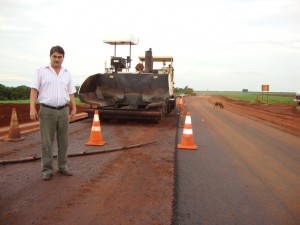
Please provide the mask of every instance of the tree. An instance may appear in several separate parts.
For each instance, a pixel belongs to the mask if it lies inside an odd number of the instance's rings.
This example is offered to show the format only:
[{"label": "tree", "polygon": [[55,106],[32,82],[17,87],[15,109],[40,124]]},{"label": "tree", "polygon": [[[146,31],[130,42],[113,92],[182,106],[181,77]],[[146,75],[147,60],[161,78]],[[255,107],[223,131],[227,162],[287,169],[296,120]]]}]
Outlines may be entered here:
[{"label": "tree", "polygon": [[189,95],[195,91],[193,89],[188,87],[189,86],[185,86],[185,88],[175,88],[175,90],[174,90],[177,96],[178,95],[179,95],[183,93],[183,94],[188,95]]},{"label": "tree", "polygon": [[29,99],[30,93],[30,88],[24,85],[16,87],[7,87],[1,84],[0,85],[0,100],[20,100]]}]

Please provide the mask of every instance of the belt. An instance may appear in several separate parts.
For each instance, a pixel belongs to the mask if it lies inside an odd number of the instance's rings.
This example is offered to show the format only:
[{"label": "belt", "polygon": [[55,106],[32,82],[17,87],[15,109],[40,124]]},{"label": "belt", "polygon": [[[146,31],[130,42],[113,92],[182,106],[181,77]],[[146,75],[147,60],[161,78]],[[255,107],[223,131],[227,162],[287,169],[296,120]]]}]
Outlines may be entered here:
[{"label": "belt", "polygon": [[66,104],[62,106],[58,106],[56,107],[48,105],[42,103],[41,106],[53,109],[59,110],[64,108],[68,106],[68,104]]}]

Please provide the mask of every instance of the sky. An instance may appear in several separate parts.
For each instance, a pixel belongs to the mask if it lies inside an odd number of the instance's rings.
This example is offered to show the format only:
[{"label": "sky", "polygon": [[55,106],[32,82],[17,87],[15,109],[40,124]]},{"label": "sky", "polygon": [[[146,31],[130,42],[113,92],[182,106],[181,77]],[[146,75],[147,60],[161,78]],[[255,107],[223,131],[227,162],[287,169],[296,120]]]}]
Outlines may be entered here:
[{"label": "sky", "polygon": [[[187,86],[198,91],[206,90],[215,91],[240,91],[245,88],[251,91],[261,91],[261,85],[269,85],[271,92],[293,92],[300,91],[300,0],[155,0],[151,1],[133,0],[87,0],[83,1],[67,0],[1,0],[0,15],[0,84],[7,86],[15,86],[24,85],[29,86],[37,68],[50,63],[49,53],[51,46],[58,45],[63,47],[66,53],[63,66],[71,72],[75,84],[80,86],[87,77],[94,74],[104,72],[105,62],[110,63],[110,57],[114,55],[114,48],[110,45],[103,43],[104,39],[133,35],[140,43],[131,47],[132,69],[139,63],[138,56],[144,56],[146,51],[151,47],[153,56],[170,56],[174,57],[175,79],[175,87],[183,88]],[[121,46],[117,51],[117,56],[126,57],[129,53],[129,46]],[[159,69],[163,65],[156,65]]]}]

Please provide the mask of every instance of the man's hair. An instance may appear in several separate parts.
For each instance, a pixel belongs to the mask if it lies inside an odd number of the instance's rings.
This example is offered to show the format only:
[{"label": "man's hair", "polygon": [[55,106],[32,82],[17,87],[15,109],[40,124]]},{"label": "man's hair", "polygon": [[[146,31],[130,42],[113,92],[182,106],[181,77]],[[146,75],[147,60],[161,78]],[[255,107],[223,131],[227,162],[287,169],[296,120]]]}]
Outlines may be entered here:
[{"label": "man's hair", "polygon": [[55,52],[57,52],[63,55],[64,58],[65,53],[63,48],[62,47],[57,45],[58,46],[53,46],[50,50],[50,56]]}]

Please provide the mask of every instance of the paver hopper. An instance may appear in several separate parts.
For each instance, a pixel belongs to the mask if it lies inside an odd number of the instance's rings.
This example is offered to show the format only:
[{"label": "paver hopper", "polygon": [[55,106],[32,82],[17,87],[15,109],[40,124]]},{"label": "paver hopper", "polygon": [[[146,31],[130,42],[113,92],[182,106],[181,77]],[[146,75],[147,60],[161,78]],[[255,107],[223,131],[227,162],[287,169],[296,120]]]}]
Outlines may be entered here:
[{"label": "paver hopper", "polygon": [[[118,118],[133,119],[154,120],[158,121],[168,114],[172,110],[175,108],[174,88],[173,76],[174,78],[174,70],[172,65],[173,57],[152,57],[152,51],[150,48],[143,56],[139,57],[140,62],[135,66],[136,72],[129,72],[131,61],[130,56],[123,58],[115,56],[111,57],[111,68],[106,68],[104,73],[100,73],[90,76],[84,81],[79,90],[79,97],[82,102],[90,104],[91,108],[86,111],[91,114],[96,107],[100,112],[102,118]],[[111,40],[103,42],[113,45],[124,44],[132,45],[136,43],[132,39],[119,41]],[[163,62],[163,67],[159,69],[153,69],[153,62]],[[165,66],[167,62],[171,63],[167,66]]]}]

